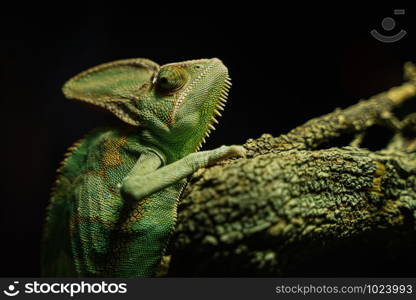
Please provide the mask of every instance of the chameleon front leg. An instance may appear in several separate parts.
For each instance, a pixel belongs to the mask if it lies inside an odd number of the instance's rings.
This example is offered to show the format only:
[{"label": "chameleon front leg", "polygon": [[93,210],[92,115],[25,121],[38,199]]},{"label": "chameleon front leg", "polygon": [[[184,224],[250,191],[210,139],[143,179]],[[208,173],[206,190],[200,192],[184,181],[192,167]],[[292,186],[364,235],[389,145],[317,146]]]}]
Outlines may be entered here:
[{"label": "chameleon front leg", "polygon": [[[216,149],[208,151],[204,151],[192,153],[177,161],[160,168],[156,169],[161,163],[160,159],[157,155],[151,152],[145,154],[147,158],[144,163],[140,159],[138,163],[124,179],[121,185],[121,192],[124,198],[138,201],[143,198],[172,184],[190,175],[199,169],[231,156],[245,156],[245,149],[240,146],[223,146]],[[154,170],[150,172],[150,168],[144,172],[143,163],[147,166],[153,166]]]},{"label": "chameleon front leg", "polygon": [[124,277],[141,277],[153,276],[160,262],[176,222],[177,206],[181,192],[187,182],[185,178],[200,168],[231,156],[242,156],[246,153],[242,146],[223,146],[213,150],[193,153],[177,161],[162,167],[161,157],[152,152],[144,153],[128,175],[123,181],[120,188],[121,194],[125,202],[125,211],[117,231],[113,234],[111,255],[112,259],[111,276]]}]

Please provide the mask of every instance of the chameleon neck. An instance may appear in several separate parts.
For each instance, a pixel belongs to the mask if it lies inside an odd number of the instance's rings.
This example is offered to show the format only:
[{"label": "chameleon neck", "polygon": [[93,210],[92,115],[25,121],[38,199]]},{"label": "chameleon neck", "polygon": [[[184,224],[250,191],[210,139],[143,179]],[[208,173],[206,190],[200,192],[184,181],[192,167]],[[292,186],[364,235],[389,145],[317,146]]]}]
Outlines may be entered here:
[{"label": "chameleon neck", "polygon": [[202,140],[203,136],[199,137],[192,133],[186,133],[186,135],[192,135],[192,137],[186,137],[182,136],[176,139],[171,139],[166,136],[162,135],[158,135],[146,129],[142,129],[139,133],[139,137],[140,143],[154,150],[160,156],[164,159],[164,163],[168,164],[177,160],[193,152],[197,151],[198,145],[199,144],[198,140]]}]

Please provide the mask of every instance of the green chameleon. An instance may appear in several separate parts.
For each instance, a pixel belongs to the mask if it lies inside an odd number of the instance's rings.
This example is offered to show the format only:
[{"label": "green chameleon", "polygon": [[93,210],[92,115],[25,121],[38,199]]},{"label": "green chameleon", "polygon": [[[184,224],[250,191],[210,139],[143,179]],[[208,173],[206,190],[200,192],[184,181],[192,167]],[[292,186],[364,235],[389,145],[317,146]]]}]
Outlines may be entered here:
[{"label": "green chameleon", "polygon": [[245,156],[245,149],[240,146],[223,146],[214,150],[197,152],[214,126],[215,118],[223,107],[231,84],[227,69],[218,58],[187,61],[161,66],[147,59],[130,59],[117,61],[97,66],[79,74],[68,81],[62,89],[66,97],[92,103],[110,111],[123,121],[116,127],[96,129],[71,147],[58,171],[58,176],[53,189],[44,229],[42,257],[42,276],[88,276],[127,277],[154,276],[175,226],[178,201],[186,183],[186,177],[201,168],[231,156]]}]

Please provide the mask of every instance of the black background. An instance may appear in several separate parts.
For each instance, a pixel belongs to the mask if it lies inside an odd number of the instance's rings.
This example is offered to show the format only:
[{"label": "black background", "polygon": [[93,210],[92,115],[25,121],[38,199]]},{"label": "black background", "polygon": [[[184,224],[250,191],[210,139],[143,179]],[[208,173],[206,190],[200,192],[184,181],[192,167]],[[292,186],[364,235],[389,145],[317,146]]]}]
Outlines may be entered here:
[{"label": "black background", "polygon": [[[63,83],[72,76],[94,65],[122,58],[141,57],[152,59],[160,64],[197,58],[218,57],[228,66],[233,83],[227,107],[217,128],[205,146],[207,150],[223,144],[239,144],[251,137],[255,138],[266,132],[275,135],[283,133],[313,117],[330,112],[337,107],[345,107],[402,82],[402,63],[409,60],[416,61],[416,11],[407,8],[405,16],[393,16],[393,9],[406,7],[371,8],[355,7],[309,7],[299,4],[292,7],[274,6],[235,5],[231,10],[224,11],[225,4],[205,3],[191,11],[174,10],[161,12],[162,3],[156,3],[156,7],[148,8],[138,3],[102,13],[90,8],[91,14],[80,16],[69,10],[69,3],[55,11],[39,13],[40,9],[22,8],[12,15],[2,16],[0,22],[0,76],[2,159],[2,183],[0,213],[0,276],[39,276],[39,243],[44,214],[55,172],[68,146],[92,128],[112,122],[114,117],[65,99],[60,90]],[[391,44],[384,44],[371,37],[369,31],[374,28],[385,34],[393,34],[404,28],[409,33],[401,41]],[[397,20],[397,27],[389,33],[381,29],[381,20],[389,15]],[[380,270],[374,269],[372,274],[358,269],[352,275],[377,275]],[[402,114],[416,109],[415,104],[402,108]],[[376,131],[373,136],[377,141],[385,135]],[[400,266],[392,274],[400,274]],[[342,273],[325,275],[346,275]]]}]

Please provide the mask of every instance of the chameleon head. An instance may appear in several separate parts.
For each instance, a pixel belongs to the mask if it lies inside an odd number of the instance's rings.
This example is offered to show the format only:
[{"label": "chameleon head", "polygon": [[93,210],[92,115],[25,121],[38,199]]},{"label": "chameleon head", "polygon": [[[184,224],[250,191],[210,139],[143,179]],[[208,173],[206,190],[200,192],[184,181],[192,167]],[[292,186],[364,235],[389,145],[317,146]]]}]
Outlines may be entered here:
[{"label": "chameleon head", "polygon": [[213,123],[217,122],[215,118],[223,107],[227,98],[228,90],[231,85],[227,69],[218,58],[202,59],[168,64],[161,66],[147,59],[130,59],[117,61],[97,66],[81,73],[69,80],[63,87],[63,91],[67,98],[80,100],[100,106],[110,111],[125,122],[131,125],[140,127],[148,138],[163,143],[169,148],[176,148],[177,152],[189,153],[198,149],[214,127]]},{"label": "chameleon head", "polygon": [[153,91],[138,102],[139,109],[142,113],[142,120],[166,141],[171,143],[170,147],[174,147],[178,143],[183,146],[185,142],[191,152],[199,148],[214,126],[217,121],[215,117],[220,115],[219,110],[223,110],[228,93],[229,88],[231,84],[227,69],[218,58],[203,59],[163,65],[153,79]]}]

